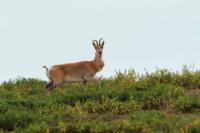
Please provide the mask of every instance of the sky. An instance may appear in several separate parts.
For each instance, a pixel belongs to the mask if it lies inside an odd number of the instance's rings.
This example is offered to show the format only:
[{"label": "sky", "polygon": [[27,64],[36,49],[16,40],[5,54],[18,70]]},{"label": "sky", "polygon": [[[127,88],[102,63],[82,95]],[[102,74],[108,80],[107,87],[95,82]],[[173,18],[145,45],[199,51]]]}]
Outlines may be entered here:
[{"label": "sky", "polygon": [[145,69],[150,72],[155,70],[156,67],[161,68],[166,68],[172,70],[181,70],[183,65],[193,65],[196,70],[200,68],[200,0],[0,0],[0,82],[19,77],[40,78],[38,79],[48,80],[46,76],[45,71],[42,67],[44,65],[50,66],[58,64],[68,63],[85,60],[92,60],[94,57],[94,49],[92,45],[92,40],[103,38],[105,42],[103,57],[105,64],[104,69],[97,76],[109,77],[113,75],[119,70],[123,71],[126,69],[134,68],[137,73],[142,73]]}]

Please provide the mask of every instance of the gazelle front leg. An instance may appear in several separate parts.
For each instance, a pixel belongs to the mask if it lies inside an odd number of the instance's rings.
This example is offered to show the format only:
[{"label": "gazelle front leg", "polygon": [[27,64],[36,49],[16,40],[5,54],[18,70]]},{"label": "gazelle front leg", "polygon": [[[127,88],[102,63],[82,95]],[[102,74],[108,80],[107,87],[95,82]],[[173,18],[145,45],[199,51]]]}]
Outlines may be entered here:
[{"label": "gazelle front leg", "polygon": [[88,87],[87,86],[88,81],[85,75],[81,75],[83,76],[80,78],[82,78],[83,86],[84,89]]},{"label": "gazelle front leg", "polygon": [[88,81],[87,80],[83,80],[83,85],[85,89],[87,86]]}]

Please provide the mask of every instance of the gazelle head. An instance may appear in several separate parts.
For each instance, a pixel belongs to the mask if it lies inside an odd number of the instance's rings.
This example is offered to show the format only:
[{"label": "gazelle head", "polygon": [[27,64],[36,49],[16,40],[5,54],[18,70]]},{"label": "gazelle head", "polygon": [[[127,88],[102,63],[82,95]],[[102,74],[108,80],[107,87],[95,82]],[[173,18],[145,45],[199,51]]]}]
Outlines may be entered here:
[{"label": "gazelle head", "polygon": [[100,56],[101,57],[103,53],[103,49],[104,45],[105,42],[103,40],[103,43],[101,38],[99,41],[95,40],[93,40],[93,45],[96,51],[96,56]]}]

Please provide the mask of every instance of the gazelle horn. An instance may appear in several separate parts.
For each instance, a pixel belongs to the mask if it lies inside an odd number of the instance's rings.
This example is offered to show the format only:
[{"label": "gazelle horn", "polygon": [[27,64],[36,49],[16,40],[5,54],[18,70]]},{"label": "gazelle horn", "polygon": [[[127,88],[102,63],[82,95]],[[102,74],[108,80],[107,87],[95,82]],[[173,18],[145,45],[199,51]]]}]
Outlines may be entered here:
[{"label": "gazelle horn", "polygon": [[99,44],[101,44],[101,42],[103,39],[102,37],[99,41]]},{"label": "gazelle horn", "polygon": [[98,46],[98,41],[97,40],[93,40],[93,42],[95,42]]}]

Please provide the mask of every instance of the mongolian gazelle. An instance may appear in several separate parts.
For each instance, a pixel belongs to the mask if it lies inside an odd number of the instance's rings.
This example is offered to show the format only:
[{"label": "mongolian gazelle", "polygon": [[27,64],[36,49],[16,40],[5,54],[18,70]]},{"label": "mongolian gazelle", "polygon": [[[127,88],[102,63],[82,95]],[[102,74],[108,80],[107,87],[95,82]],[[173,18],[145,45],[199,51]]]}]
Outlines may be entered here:
[{"label": "mongolian gazelle", "polygon": [[95,77],[96,73],[102,70],[104,66],[104,63],[102,59],[103,50],[104,44],[104,40],[103,43],[101,38],[99,41],[95,40],[92,41],[94,47],[96,51],[94,59],[90,61],[84,61],[73,63],[56,65],[52,66],[49,70],[46,66],[42,66],[46,69],[47,78],[48,77],[50,81],[50,83],[46,85],[46,91],[49,93],[50,90],[52,90],[59,85],[63,83],[82,82],[85,87],[87,83],[90,80],[96,80]]}]

